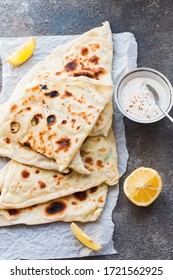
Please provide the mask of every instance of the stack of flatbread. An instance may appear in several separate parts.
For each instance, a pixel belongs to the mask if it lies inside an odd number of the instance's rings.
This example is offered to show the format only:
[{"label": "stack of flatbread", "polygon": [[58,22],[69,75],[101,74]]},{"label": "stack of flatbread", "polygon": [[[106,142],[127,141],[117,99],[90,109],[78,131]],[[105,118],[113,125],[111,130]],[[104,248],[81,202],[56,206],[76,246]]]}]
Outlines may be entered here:
[{"label": "stack of flatbread", "polygon": [[0,156],[7,157],[11,159],[0,171],[0,226],[5,226],[17,224],[39,224],[60,221],[79,221],[83,222],[94,221],[100,216],[106,201],[108,187],[117,183],[119,178],[117,163],[117,153],[114,135],[111,128],[112,122],[112,101],[113,87],[111,74],[113,49],[112,42],[112,36],[109,23],[105,22],[103,26],[90,30],[72,41],[58,47],[44,60],[35,65],[18,83],[8,102],[0,106]]}]

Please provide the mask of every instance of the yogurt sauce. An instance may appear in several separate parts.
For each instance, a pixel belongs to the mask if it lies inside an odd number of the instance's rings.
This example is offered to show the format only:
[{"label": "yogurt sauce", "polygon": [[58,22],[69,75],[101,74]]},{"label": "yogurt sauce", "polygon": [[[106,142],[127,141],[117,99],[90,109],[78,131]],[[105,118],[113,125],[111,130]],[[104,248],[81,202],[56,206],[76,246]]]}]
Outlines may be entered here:
[{"label": "yogurt sauce", "polygon": [[167,100],[165,100],[165,90],[163,86],[158,82],[151,78],[138,77],[140,78],[134,78],[126,83],[126,84],[123,89],[119,100],[121,104],[122,109],[129,115],[135,119],[142,120],[149,120],[157,118],[161,116],[162,114],[161,110],[158,107],[155,102],[154,96],[146,86],[146,83],[150,85],[158,92],[159,96],[160,103],[163,109],[167,109],[168,103],[167,105]]}]

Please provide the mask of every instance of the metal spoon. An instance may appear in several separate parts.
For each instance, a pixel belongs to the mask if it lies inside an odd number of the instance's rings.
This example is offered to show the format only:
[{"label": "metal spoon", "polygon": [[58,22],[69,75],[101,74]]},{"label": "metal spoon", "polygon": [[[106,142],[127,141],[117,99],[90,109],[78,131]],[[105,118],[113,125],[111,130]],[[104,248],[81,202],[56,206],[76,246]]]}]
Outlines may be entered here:
[{"label": "metal spoon", "polygon": [[156,90],[151,86],[147,84],[146,85],[146,86],[152,93],[154,97],[156,104],[163,113],[164,115],[168,117],[171,122],[173,123],[173,119],[164,109],[160,107],[159,98],[159,96]]}]

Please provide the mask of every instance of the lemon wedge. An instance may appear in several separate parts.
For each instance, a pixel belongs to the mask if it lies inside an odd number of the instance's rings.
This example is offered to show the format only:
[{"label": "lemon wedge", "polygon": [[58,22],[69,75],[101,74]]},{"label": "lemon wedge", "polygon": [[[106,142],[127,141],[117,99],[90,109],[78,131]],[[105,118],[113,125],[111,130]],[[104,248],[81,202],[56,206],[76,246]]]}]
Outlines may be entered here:
[{"label": "lemon wedge", "polygon": [[11,56],[7,58],[7,62],[11,64],[13,66],[18,66],[22,64],[28,60],[30,58],[34,51],[36,44],[35,38],[31,37],[25,41],[21,46],[21,47],[14,52]]},{"label": "lemon wedge", "polygon": [[130,174],[126,179],[124,183],[124,191],[129,200],[133,202],[135,205],[140,206],[147,206],[151,204],[159,195],[162,189],[162,180],[159,174],[156,170],[150,168],[140,167]]},{"label": "lemon wedge", "polygon": [[102,249],[102,247],[98,244],[91,238],[78,226],[74,223],[71,223],[71,229],[76,238],[87,247],[95,251],[98,251]]}]

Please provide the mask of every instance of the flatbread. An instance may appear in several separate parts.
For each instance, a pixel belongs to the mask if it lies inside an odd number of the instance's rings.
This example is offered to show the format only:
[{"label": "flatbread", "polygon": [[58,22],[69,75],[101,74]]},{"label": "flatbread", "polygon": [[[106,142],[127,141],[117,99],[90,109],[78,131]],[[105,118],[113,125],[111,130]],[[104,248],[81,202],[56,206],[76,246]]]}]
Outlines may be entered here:
[{"label": "flatbread", "polygon": [[[29,148],[23,147],[19,144],[13,141],[6,138],[1,135],[0,138],[0,156],[9,158],[19,162],[19,163],[26,164],[40,168],[48,170],[55,170],[59,171],[58,165],[56,164],[55,160],[46,157],[34,151]],[[66,169],[63,173],[68,173],[70,169]],[[76,166],[74,163],[72,168]]]},{"label": "flatbread", "polygon": [[[14,142],[28,148],[28,147],[49,158],[55,159],[59,170],[63,171],[67,168],[82,144],[94,126],[101,112],[112,95],[112,86],[104,86],[99,82],[83,77],[72,78],[66,77],[40,77],[37,82],[29,86],[25,89],[23,94],[20,98],[10,101],[3,106],[3,114],[0,115],[0,135],[4,140],[4,144],[0,149],[3,150],[8,142]],[[44,103],[42,105],[42,98]]]},{"label": "flatbread", "polygon": [[97,121],[102,111],[112,96],[112,92],[113,90],[111,85],[105,85],[100,82],[83,77],[71,78],[67,77],[55,78],[54,76],[50,77],[46,76],[40,76],[40,87],[43,103],[44,110],[47,120],[52,143],[55,153],[55,159],[59,167],[59,170],[62,171],[67,168],[76,153],[80,148],[82,144],[93,128]]},{"label": "flatbread", "polygon": [[82,222],[89,222],[97,220],[101,214],[106,201],[107,194],[108,188],[106,184],[102,184],[102,185],[98,187],[94,187],[86,191],[74,193],[74,194],[41,204],[22,209],[18,209],[0,210],[0,226],[7,226],[19,224],[35,225],[47,223],[58,222],[58,221],[69,222],[77,221]]},{"label": "flatbread", "polygon": [[[25,147],[30,148],[45,156],[50,158],[54,158],[54,153],[51,141],[48,141],[50,135],[47,128],[47,124],[43,109],[42,102],[39,95],[36,90],[37,89],[32,88],[29,93],[25,92],[21,98],[18,98],[12,102],[8,102],[4,105],[0,105],[4,107],[0,110],[4,112],[0,116],[0,136],[4,138],[4,145],[7,145],[7,142],[13,141]],[[4,147],[0,147],[1,150]]]},{"label": "flatbread", "polygon": [[[1,149],[0,150],[0,154],[2,157],[6,157],[14,160],[20,163],[29,165],[48,170],[54,170],[59,171],[58,165],[56,164],[55,160],[46,157],[34,151],[29,148],[24,147],[19,144],[18,144],[12,140],[11,142],[7,139],[5,140],[7,145],[5,147],[4,144],[4,139],[6,138],[0,137],[0,145]],[[80,151],[78,151],[69,165],[69,168],[78,173],[83,174],[89,175],[90,171],[85,168],[82,160],[80,155]],[[67,169],[62,172],[64,173],[69,173],[70,171],[68,168]]]},{"label": "flatbread", "polygon": [[[78,151],[73,158],[73,159],[70,163],[68,167],[74,171],[80,174],[86,175],[90,175],[92,173],[86,168],[85,167],[81,157],[80,151]],[[65,170],[65,173],[68,173],[68,168],[66,168],[63,172],[63,174]]]},{"label": "flatbread", "polygon": [[101,113],[98,120],[97,121],[94,127],[90,133],[90,136],[103,136],[107,137],[111,128],[112,122],[113,109],[112,100],[112,96],[111,98],[107,104],[104,109]]},{"label": "flatbread", "polygon": [[[2,187],[2,191],[0,199],[0,209],[17,208],[23,208],[37,204],[43,203],[57,198],[66,196],[73,193],[86,190],[95,186],[100,186],[103,182],[109,185],[113,185],[118,182],[119,176],[117,165],[117,152],[113,132],[111,131],[108,138],[102,137],[88,137],[82,146],[81,151],[81,155],[86,168],[92,173],[88,176],[79,174],[73,171],[67,174],[63,174],[55,171],[50,171],[27,166],[18,163],[14,161],[10,161],[7,166],[4,167],[6,176]],[[4,173],[4,169],[1,169],[0,174]]]},{"label": "flatbread", "polygon": [[[46,118],[44,114],[41,98],[39,98],[39,94],[34,90],[30,90],[32,92],[28,93],[28,90],[24,90],[24,94],[19,98],[15,100],[6,103],[0,106],[0,155],[3,156],[8,157],[21,163],[31,165],[42,168],[59,171],[59,167],[55,161],[55,157],[53,147],[51,141],[49,140],[50,136],[47,124]],[[71,168],[75,171],[79,173],[86,174],[91,174],[84,166],[80,156],[79,150],[69,164],[69,168]],[[70,170],[67,169],[62,172],[66,173]],[[34,150],[37,152],[36,154]]]},{"label": "flatbread", "polygon": [[[82,75],[98,79],[112,85],[111,73],[112,55],[112,37],[110,27],[108,22],[105,22],[102,26],[91,30],[78,37],[74,40],[62,46],[58,46],[45,60],[37,64],[18,82],[10,100],[17,99],[21,96],[26,93],[24,89],[28,84],[32,82],[35,77],[35,75],[43,71],[56,76],[58,69],[62,72],[60,76],[65,75],[70,76],[75,71],[69,71],[67,66],[74,59],[78,60],[76,71],[82,70]],[[54,160],[43,157],[41,154],[35,153],[30,149],[22,147],[19,143],[15,141],[1,135],[0,138],[1,147],[0,151],[0,155],[9,157],[22,163],[31,165],[42,168],[48,169],[59,170],[59,169]],[[107,136],[112,123],[112,102],[110,101],[101,114],[96,125],[91,133],[92,136],[102,135]],[[78,152],[71,163],[73,170],[83,174],[89,174],[82,164],[80,157],[80,153]],[[38,151],[45,149],[44,155],[47,157],[51,155],[51,149],[48,143],[48,147],[42,147],[42,143],[38,143],[39,146]],[[8,106],[6,102],[2,107],[1,117]],[[86,75],[86,70],[93,73],[94,69],[98,70],[94,75],[90,73]],[[83,67],[89,65],[89,69],[81,69],[82,65],[79,63],[84,63]],[[43,138],[47,138],[46,135],[40,137]],[[25,135],[23,140],[28,137]],[[80,161],[80,165],[76,164]],[[62,171],[67,173],[67,170]],[[103,71],[98,72],[99,69]],[[8,143],[5,145],[4,141]],[[26,143],[27,146],[27,141],[22,142]],[[94,57],[96,59],[90,59]]]},{"label": "flatbread", "polygon": [[[92,79],[96,79],[101,81],[107,84],[112,85],[112,64],[113,50],[112,35],[110,27],[109,22],[104,22],[103,26],[95,28],[79,36],[73,40],[63,45],[58,46],[45,60],[38,63],[25,75],[21,79],[17,84],[11,99],[18,97],[27,84],[33,81],[36,74],[43,72],[49,75],[64,76],[70,76],[74,77],[79,76],[86,76]],[[105,114],[103,109],[102,115],[98,123],[92,132],[92,136],[103,135],[107,136],[111,126],[110,124],[112,119],[111,114]],[[111,113],[111,101],[109,104],[110,108],[106,111]],[[101,124],[103,121],[104,125]]]}]

